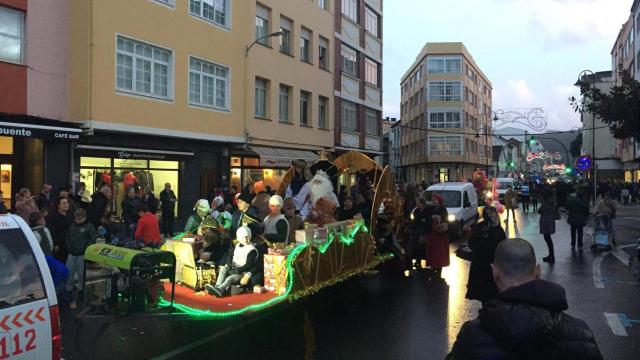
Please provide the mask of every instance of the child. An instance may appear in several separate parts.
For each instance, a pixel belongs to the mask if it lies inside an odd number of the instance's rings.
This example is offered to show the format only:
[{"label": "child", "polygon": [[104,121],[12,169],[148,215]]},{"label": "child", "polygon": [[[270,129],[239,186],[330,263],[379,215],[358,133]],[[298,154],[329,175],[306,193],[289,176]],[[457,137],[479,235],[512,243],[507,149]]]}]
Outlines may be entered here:
[{"label": "child", "polygon": [[69,276],[66,287],[67,292],[73,292],[72,296],[72,300],[70,304],[70,309],[74,310],[78,307],[76,303],[78,292],[74,292],[74,285],[76,274],[78,278],[78,291],[82,291],[84,283],[84,253],[87,247],[96,242],[97,233],[95,228],[92,223],[87,222],[87,218],[86,211],[80,207],[74,214],[74,222],[70,227],[66,239],[66,246],[69,252],[66,265],[69,270]]},{"label": "child", "polygon": [[49,230],[45,225],[45,221],[42,213],[38,212],[34,212],[29,215],[29,224],[45,256],[52,256],[53,242],[51,234]]}]

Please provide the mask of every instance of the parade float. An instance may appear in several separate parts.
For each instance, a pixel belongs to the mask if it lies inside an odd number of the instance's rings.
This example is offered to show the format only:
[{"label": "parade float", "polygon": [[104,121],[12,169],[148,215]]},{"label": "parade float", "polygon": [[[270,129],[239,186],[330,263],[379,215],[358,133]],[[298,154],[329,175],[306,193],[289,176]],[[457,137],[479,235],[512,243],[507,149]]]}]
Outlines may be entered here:
[{"label": "parade float", "polygon": [[[218,319],[253,313],[283,303],[295,301],[369,270],[393,257],[392,253],[381,250],[374,239],[380,215],[384,213],[391,224],[396,221],[399,208],[397,190],[388,167],[383,169],[367,156],[357,152],[348,152],[331,161],[323,158],[313,165],[333,173],[332,180],[334,187],[339,188],[342,184],[348,193],[356,186],[359,192],[368,192],[370,213],[353,219],[337,221],[328,216],[329,222],[305,222],[304,229],[295,231],[295,241],[285,246],[269,245],[267,253],[263,254],[264,270],[264,286],[256,286],[252,290],[231,296],[219,298],[208,294],[203,290],[204,285],[216,282],[216,268],[207,266],[197,261],[203,241],[201,236],[208,226],[224,228],[214,221],[209,223],[204,218],[197,230],[186,232],[166,242],[161,250],[147,249],[130,249],[101,244],[90,246],[86,253],[87,261],[107,269],[102,276],[108,283],[99,291],[107,295],[101,301],[120,313],[148,313],[161,312],[194,317],[200,319]],[[295,174],[295,167],[291,166],[276,193],[284,195]],[[247,222],[259,222],[249,217],[245,217]],[[313,211],[317,212],[322,209],[319,204]]]}]

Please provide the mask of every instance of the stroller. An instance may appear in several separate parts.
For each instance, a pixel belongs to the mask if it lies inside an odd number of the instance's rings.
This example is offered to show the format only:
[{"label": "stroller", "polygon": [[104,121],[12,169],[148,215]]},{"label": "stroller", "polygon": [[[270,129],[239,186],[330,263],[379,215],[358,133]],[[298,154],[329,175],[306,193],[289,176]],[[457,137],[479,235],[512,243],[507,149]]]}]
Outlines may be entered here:
[{"label": "stroller", "polygon": [[593,232],[593,238],[591,248],[593,250],[601,249],[605,249],[608,251],[612,250],[611,233],[612,228],[612,224],[611,220],[609,216],[604,214],[596,214],[594,219]]},{"label": "stroller", "polygon": [[623,205],[630,205],[631,201],[631,194],[629,190],[627,189],[622,189],[621,192],[621,201]]}]

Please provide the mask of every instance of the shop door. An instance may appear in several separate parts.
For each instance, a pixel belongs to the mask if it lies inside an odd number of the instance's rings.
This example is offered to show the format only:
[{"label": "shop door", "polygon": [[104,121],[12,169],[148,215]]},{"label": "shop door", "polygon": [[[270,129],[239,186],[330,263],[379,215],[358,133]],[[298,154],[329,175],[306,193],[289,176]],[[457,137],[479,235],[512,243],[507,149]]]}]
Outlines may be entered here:
[{"label": "shop door", "polygon": [[440,168],[439,171],[439,182],[441,183],[448,182],[449,180],[449,169],[447,168]]},{"label": "shop door", "polygon": [[3,156],[0,156],[0,189],[2,192],[2,198],[0,201],[4,201],[4,204],[7,209],[11,209],[13,204],[12,202],[13,194],[13,190],[12,186],[13,180],[13,166],[9,160]]}]

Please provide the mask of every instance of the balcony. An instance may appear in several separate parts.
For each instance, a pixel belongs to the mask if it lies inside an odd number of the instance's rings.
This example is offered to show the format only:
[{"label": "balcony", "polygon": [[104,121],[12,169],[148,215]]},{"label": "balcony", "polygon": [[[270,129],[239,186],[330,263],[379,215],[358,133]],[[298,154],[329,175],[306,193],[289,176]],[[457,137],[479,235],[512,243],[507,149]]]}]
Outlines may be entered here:
[{"label": "balcony", "polygon": [[377,136],[366,135],[365,140],[365,149],[368,150],[381,151],[382,145],[381,147],[382,140],[381,142],[381,137]]},{"label": "balcony", "polygon": [[341,131],[341,141],[340,145],[345,147],[358,148],[360,147],[359,138],[360,135],[357,133],[349,131],[343,131],[345,130]]},{"label": "balcony", "polygon": [[366,4],[370,6],[371,8],[375,10],[379,13],[382,14],[381,7],[381,0],[365,0]]},{"label": "balcony", "polygon": [[380,40],[374,36],[367,32],[365,36],[365,51],[368,56],[374,59],[382,60],[382,44]]},{"label": "balcony", "polygon": [[342,96],[349,98],[350,97],[353,99],[359,99],[360,82],[358,79],[343,73],[341,76],[341,92]]},{"label": "balcony", "polygon": [[355,46],[357,48],[360,44],[360,30],[357,24],[346,18],[342,16],[342,33],[341,33],[344,38],[345,42],[349,43],[351,46]]},{"label": "balcony", "polygon": [[366,83],[365,88],[365,105],[366,105],[373,108],[377,108],[381,106],[381,92],[380,88],[374,86]]}]

